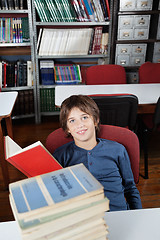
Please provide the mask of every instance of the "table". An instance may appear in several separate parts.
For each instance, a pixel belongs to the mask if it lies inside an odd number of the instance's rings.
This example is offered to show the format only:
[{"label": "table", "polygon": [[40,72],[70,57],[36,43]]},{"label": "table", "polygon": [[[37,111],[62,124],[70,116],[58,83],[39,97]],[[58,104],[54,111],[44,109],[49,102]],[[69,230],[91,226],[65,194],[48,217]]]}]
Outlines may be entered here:
[{"label": "table", "polygon": [[0,160],[4,182],[5,187],[8,188],[9,180],[9,176],[7,167],[7,163],[5,159],[4,150],[4,138],[3,134],[2,125],[1,123],[2,119],[5,119],[6,126],[7,130],[7,134],[12,138],[13,138],[12,123],[11,116],[14,105],[18,95],[18,92],[14,91],[12,92],[0,92],[0,150],[1,148],[0,155]]},{"label": "table", "polygon": [[132,210],[128,211],[112,212],[106,214],[105,217],[106,222],[109,227],[110,232],[108,236],[110,240],[160,240],[159,222],[160,216],[160,208],[150,208],[152,209]]},{"label": "table", "polygon": [[74,94],[82,94],[86,95],[99,94],[133,94],[137,96],[139,101],[139,106],[138,113],[153,113],[155,108],[155,105],[160,95],[160,84],[114,84],[112,85],[66,85],[56,86],[55,89],[55,105],[60,106],[61,106],[62,101],[68,97]]},{"label": "table", "polygon": [[[106,222],[109,227],[109,235],[108,233],[109,240],[160,240],[159,222],[160,216],[160,208],[153,208],[149,209],[133,210],[125,211],[113,212],[109,212],[105,214],[105,218]],[[0,223],[0,228],[1,240],[12,240],[14,237],[14,240],[22,240],[19,228],[17,222],[13,221],[8,222]]]}]

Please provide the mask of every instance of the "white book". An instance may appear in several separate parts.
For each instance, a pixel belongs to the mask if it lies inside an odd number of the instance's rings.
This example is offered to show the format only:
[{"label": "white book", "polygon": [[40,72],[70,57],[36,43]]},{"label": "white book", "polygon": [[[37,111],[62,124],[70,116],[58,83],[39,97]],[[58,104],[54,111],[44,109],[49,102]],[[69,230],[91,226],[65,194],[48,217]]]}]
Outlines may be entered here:
[{"label": "white book", "polygon": [[31,61],[27,61],[27,86],[33,86],[33,65]]},{"label": "white book", "polygon": [[40,28],[37,42],[37,51],[39,51],[39,48],[41,40],[43,30],[44,29]]},{"label": "white book", "polygon": [[45,43],[46,45],[45,41],[46,43],[46,35],[47,29],[44,28],[43,31],[42,36],[40,42],[39,51],[39,55],[45,55],[43,54]]},{"label": "white book", "polygon": [[49,51],[49,55],[57,55],[57,54],[59,50],[59,46],[57,45],[60,45],[59,38],[58,39],[58,34],[60,30],[58,29],[53,29],[53,31],[51,43]]},{"label": "white book", "polygon": [[86,30],[85,42],[84,47],[85,45],[84,54],[86,54],[87,55],[89,50],[90,44],[92,33],[94,30],[91,28],[90,28]]},{"label": "white book", "polygon": [[75,39],[75,33],[74,29],[69,29],[69,32],[67,41],[64,55],[73,55],[74,53],[74,48],[75,42],[74,37]]},{"label": "white book", "polygon": [[57,55],[64,55],[65,53],[66,45],[68,40],[69,32],[70,29],[63,29],[64,33],[63,31],[62,39],[59,50],[59,54]]},{"label": "white book", "polygon": [[93,0],[94,4],[95,4],[95,8],[98,16],[99,22],[104,22],[105,20],[102,9],[100,3],[100,1],[98,0]]},{"label": "white book", "polygon": [[83,48],[83,44],[82,39],[83,30],[81,29],[72,29],[69,36],[68,43],[66,51],[66,55],[77,55],[81,54],[81,48]]},{"label": "white book", "polygon": [[52,43],[52,41],[54,33],[54,29],[47,29],[45,39],[46,39],[44,47],[43,54],[44,55],[48,56],[49,54]]}]

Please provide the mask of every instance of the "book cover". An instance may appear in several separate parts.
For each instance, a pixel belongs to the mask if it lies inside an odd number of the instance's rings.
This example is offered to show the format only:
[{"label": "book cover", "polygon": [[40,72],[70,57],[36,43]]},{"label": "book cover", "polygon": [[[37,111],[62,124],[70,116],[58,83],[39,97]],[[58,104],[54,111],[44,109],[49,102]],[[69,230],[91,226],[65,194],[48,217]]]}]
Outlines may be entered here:
[{"label": "book cover", "polygon": [[40,141],[34,143],[23,149],[8,136],[5,136],[4,138],[5,154],[6,160],[9,162],[24,174],[28,177],[31,177],[46,173],[57,170],[63,168],[47,150]]},{"label": "book cover", "polygon": [[106,210],[108,209],[109,205],[109,200],[104,198],[104,194],[103,187],[94,177],[83,164],[80,164],[69,167],[31,178],[12,183],[9,186],[9,190],[10,192],[12,205],[14,213],[19,222],[24,229],[38,224],[47,222],[52,220],[56,220],[79,211],[98,205],[105,202]]}]

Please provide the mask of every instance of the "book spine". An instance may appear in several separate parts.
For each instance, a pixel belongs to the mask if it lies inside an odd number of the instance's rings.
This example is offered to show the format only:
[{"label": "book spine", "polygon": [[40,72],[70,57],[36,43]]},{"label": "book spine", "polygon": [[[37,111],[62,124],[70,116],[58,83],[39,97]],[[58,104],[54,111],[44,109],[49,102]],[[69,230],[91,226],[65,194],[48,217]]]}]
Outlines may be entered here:
[{"label": "book spine", "polygon": [[109,20],[108,19],[108,14],[106,5],[106,1],[104,0],[100,0],[100,2],[103,14],[105,21]]},{"label": "book spine", "polygon": [[88,0],[90,4],[91,8],[94,18],[94,19],[97,23],[99,21],[97,13],[97,10],[93,0]]},{"label": "book spine", "polygon": [[66,17],[61,4],[59,1],[53,0],[55,5],[57,8],[59,12],[60,16],[61,22],[66,22]]},{"label": "book spine", "polygon": [[104,0],[106,1],[106,5],[109,19],[110,19],[110,8],[109,1],[108,0]]},{"label": "book spine", "polygon": [[78,21],[83,22],[84,20],[83,16],[81,12],[80,7],[77,0],[73,0],[71,1],[77,16]]},{"label": "book spine", "polygon": [[14,6],[15,10],[19,10],[20,9],[19,4],[19,0],[14,0]]},{"label": "book spine", "polygon": [[1,0],[2,11],[3,10],[8,10],[8,4],[7,0]]},{"label": "book spine", "polygon": [[13,0],[8,0],[8,9],[10,10],[14,10],[14,7]]},{"label": "book spine", "polygon": [[39,17],[42,23],[43,22],[45,21],[45,18],[40,8],[40,6],[38,0],[34,0],[34,4]]},{"label": "book spine", "polygon": [[51,16],[51,20],[54,22],[57,22],[56,16],[54,11],[53,10],[52,5],[51,7],[51,2],[49,0],[45,0],[47,6]]},{"label": "book spine", "polygon": [[79,0],[79,1],[82,6],[82,7],[84,10],[87,17],[87,21],[91,21],[90,18],[89,14],[88,13],[87,9],[85,5],[84,0]]},{"label": "book spine", "polygon": [[101,5],[101,0],[92,0],[94,1],[98,16],[98,18],[100,22],[104,22],[105,20]]},{"label": "book spine", "polygon": [[14,17],[13,19],[13,24],[12,22],[13,26],[13,43],[16,43],[16,21]]},{"label": "book spine", "polygon": [[92,49],[92,55],[97,54],[101,53],[100,52],[100,47],[102,35],[102,26],[97,26],[99,27],[95,27],[94,39]]},{"label": "book spine", "polygon": [[94,22],[95,21],[93,13],[90,5],[88,1],[89,0],[83,0],[84,3],[88,13],[90,20]]},{"label": "book spine", "polygon": [[20,11],[21,10],[25,9],[24,8],[24,4],[23,6],[24,3],[24,0],[19,0]]},{"label": "book spine", "polygon": [[6,68],[7,64],[6,61],[3,61],[3,88],[6,88],[7,84],[6,86]]},{"label": "book spine", "polygon": [[73,22],[77,20],[76,15],[72,8],[71,2],[67,0],[63,0],[62,2],[67,16],[67,21],[69,22]]}]

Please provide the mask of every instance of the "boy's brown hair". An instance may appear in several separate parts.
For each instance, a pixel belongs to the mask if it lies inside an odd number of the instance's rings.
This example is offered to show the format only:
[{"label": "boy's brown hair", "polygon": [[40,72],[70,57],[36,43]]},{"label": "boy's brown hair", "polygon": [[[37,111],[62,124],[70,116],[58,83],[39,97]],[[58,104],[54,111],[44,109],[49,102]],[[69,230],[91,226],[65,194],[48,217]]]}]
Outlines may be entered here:
[{"label": "boy's brown hair", "polygon": [[70,134],[68,132],[67,124],[67,120],[71,110],[74,108],[77,108],[84,112],[93,117],[94,123],[96,123],[96,131],[98,134],[99,128],[99,109],[97,105],[94,101],[93,99],[86,95],[73,95],[69,97],[62,102],[60,113],[60,125],[67,135],[69,138]]}]

